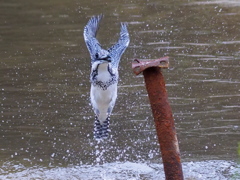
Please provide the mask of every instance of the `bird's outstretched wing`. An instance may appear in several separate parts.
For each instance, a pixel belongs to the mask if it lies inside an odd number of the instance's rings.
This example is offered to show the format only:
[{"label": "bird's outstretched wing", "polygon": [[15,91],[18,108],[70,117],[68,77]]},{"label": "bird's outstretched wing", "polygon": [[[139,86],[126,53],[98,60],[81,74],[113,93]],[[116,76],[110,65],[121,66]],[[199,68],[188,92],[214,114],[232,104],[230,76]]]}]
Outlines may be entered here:
[{"label": "bird's outstretched wing", "polygon": [[108,50],[110,54],[109,54],[112,60],[112,65],[117,68],[121,57],[125,50],[128,46],[130,41],[129,34],[127,28],[127,24],[125,23],[121,23],[121,27],[120,36],[118,42],[110,48]]},{"label": "bird's outstretched wing", "polygon": [[94,16],[89,20],[87,24],[84,28],[84,34],[83,32],[85,42],[89,51],[91,58],[92,62],[95,58],[95,56],[99,49],[101,49],[101,45],[100,44],[96,38],[96,35],[99,28],[99,24],[103,16],[104,15],[97,15],[99,16]]}]

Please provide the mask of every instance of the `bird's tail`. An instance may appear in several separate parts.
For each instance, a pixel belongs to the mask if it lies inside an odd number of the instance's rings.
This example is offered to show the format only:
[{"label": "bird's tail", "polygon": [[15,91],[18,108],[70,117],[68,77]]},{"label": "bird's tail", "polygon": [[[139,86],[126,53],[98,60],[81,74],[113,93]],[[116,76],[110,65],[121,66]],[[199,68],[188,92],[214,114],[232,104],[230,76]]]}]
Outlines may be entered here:
[{"label": "bird's tail", "polygon": [[96,115],[95,119],[94,130],[94,138],[97,140],[107,139],[109,136],[109,126],[110,118],[108,117],[107,116],[106,120],[102,123],[101,124],[97,117]]}]

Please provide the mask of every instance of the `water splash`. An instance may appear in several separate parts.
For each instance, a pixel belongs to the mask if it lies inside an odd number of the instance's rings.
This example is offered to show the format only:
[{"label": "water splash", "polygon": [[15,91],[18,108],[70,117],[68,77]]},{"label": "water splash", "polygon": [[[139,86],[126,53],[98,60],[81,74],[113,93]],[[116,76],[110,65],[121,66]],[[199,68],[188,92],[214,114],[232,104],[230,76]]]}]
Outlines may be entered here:
[{"label": "water splash", "polygon": [[[38,166],[28,168],[21,164],[15,165],[9,162],[4,164],[0,169],[0,179],[18,179],[22,180],[27,179],[61,180],[70,179],[76,180],[80,179],[89,180],[93,179],[102,180],[115,180],[113,179],[123,180],[128,179],[133,180],[150,179],[148,180],[159,179],[165,179],[164,174],[163,165],[159,164],[135,162],[119,162],[109,163],[94,165],[85,165],[77,166],[59,167],[49,168]],[[235,179],[240,178],[240,166],[233,162],[223,161],[219,161],[214,161],[192,162],[187,162],[183,163],[183,168],[185,179],[189,179],[200,180],[207,179],[226,180],[230,178]]]}]

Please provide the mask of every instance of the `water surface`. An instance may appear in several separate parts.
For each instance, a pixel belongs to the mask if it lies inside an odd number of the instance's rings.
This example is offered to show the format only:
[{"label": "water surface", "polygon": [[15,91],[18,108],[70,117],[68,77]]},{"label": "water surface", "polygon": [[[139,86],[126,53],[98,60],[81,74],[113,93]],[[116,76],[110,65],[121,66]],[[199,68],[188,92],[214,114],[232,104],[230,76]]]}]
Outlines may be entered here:
[{"label": "water surface", "polygon": [[[57,179],[68,179],[67,170],[73,172],[75,179],[87,179],[83,173],[87,171],[92,172],[88,179],[95,179],[95,171],[101,171],[104,167],[109,167],[110,176],[99,176],[100,179],[121,179],[121,175],[125,174],[130,179],[153,179],[163,172],[161,165],[161,158],[154,125],[142,75],[136,76],[132,73],[131,63],[134,58],[145,59],[154,59],[167,55],[171,57],[171,69],[163,70],[166,82],[170,103],[173,110],[180,147],[185,176],[194,179],[211,179],[210,175],[204,175],[201,169],[208,166],[215,167],[216,179],[221,179],[239,176],[238,162],[239,158],[240,128],[239,114],[240,110],[240,83],[239,79],[240,65],[239,51],[240,37],[240,5],[238,1],[189,1],[185,0],[139,1],[50,1],[33,2],[28,0],[22,1],[3,1],[0,6],[0,92],[1,96],[0,111],[0,178],[7,179],[18,177],[29,179],[53,179],[60,170],[62,175]],[[118,99],[111,118],[111,138],[100,144],[94,141],[92,132],[94,117],[89,101],[89,93],[90,85],[89,81],[90,65],[89,55],[82,36],[83,28],[91,16],[100,13],[105,14],[98,38],[103,46],[107,48],[117,41],[121,21],[128,22],[131,42],[120,63],[120,78]],[[134,170],[139,165],[152,169],[138,176],[141,172]],[[194,173],[188,171],[190,165],[195,168]],[[223,164],[220,169],[216,168],[218,164]],[[126,171],[127,166],[130,170]]]}]

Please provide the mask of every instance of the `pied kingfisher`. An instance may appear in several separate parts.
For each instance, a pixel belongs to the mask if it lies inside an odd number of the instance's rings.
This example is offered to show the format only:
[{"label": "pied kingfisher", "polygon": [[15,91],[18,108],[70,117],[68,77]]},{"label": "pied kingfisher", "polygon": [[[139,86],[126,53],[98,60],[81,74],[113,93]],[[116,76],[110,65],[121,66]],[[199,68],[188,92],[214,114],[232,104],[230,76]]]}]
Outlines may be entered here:
[{"label": "pied kingfisher", "polygon": [[84,34],[83,32],[85,42],[90,54],[91,60],[91,69],[90,80],[91,84],[90,97],[91,102],[95,115],[94,134],[94,138],[97,140],[106,139],[109,135],[109,117],[112,111],[116,101],[117,95],[117,87],[119,75],[118,74],[118,67],[120,59],[125,50],[128,46],[130,41],[126,23],[121,23],[121,27],[120,36],[118,42],[107,50],[103,49],[100,44],[96,38],[96,34],[99,28],[99,24],[103,16],[102,14],[97,16],[93,16],[88,22],[84,29]]}]

